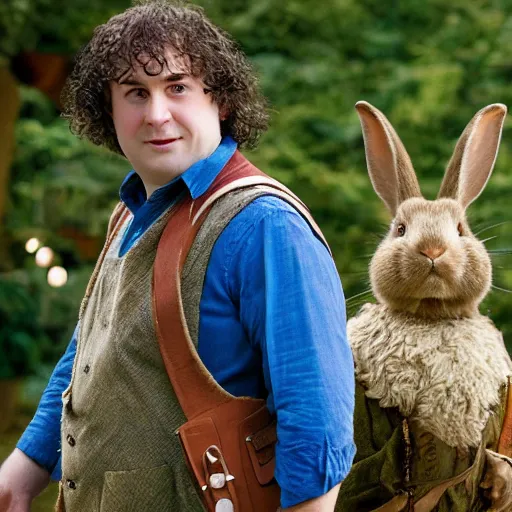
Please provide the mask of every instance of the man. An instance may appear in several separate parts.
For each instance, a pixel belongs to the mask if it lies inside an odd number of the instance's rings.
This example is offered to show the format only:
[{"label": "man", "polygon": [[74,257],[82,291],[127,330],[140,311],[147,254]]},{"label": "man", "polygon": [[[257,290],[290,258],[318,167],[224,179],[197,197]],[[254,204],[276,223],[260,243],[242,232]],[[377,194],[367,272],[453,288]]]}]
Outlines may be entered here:
[{"label": "man", "polygon": [[[66,512],[106,510],[162,510],[140,504],[163,483],[183,499],[180,510],[195,510],[196,490],[180,483],[186,466],[169,455],[167,423],[173,395],[157,348],[151,312],[150,281],[162,217],[185,196],[200,199],[232,157],[242,158],[236,147],[253,147],[267,125],[267,114],[247,59],[227,35],[208,21],[200,9],[154,1],[129,9],[97,28],[91,41],[80,54],[65,91],[66,111],[75,133],[124,155],[133,167],[120,188],[121,199],[133,215],[112,243],[66,353],[57,365],[34,418],[0,472],[0,501],[9,512],[28,512],[32,500],[47,484],[51,475],[62,480]],[[198,355],[219,385],[233,395],[265,398],[269,411],[277,416],[276,477],[281,489],[281,508],[292,511],[333,511],[340,483],[350,469],[354,453],[352,418],[354,388],[352,359],[346,338],[344,300],[336,270],[328,251],[296,209],[279,198],[266,196],[255,199],[231,220],[216,241],[210,255],[201,296],[198,341]],[[63,419],[61,459],[60,455],[61,415]]]}]

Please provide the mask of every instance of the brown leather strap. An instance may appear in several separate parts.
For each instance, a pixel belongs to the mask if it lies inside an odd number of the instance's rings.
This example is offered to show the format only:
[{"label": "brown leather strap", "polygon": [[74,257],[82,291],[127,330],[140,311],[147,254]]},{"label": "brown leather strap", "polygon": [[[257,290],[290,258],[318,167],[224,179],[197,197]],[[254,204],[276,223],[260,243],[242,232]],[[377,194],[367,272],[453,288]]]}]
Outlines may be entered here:
[{"label": "brown leather strap", "polygon": [[504,418],[501,432],[498,445],[497,452],[508,457],[512,457],[512,397],[510,377],[508,378],[507,395],[507,399]]},{"label": "brown leather strap", "polygon": [[183,200],[170,217],[159,243],[154,266],[153,283],[153,295],[155,324],[162,357],[175,392],[186,417],[190,420],[229,401],[250,401],[254,399],[234,397],[217,384],[200,359],[191,339],[186,323],[181,297],[181,273],[188,253],[199,230],[210,210],[214,201],[235,189],[264,185],[281,197],[298,204],[300,203],[284,186],[269,178],[247,161],[240,153],[236,153],[221,172],[207,192],[195,201],[188,197]]},{"label": "brown leather strap", "polygon": [[408,494],[400,494],[395,496],[391,500],[372,512],[400,512],[404,510],[408,503]]},{"label": "brown leather strap", "polygon": [[249,187],[254,187],[262,190],[266,190],[272,195],[279,197],[290,204],[300,213],[329,251],[332,257],[332,253],[326,240],[307,207],[297,196],[286,187],[272,178],[266,177],[256,176],[254,177],[247,177],[238,179],[223,187],[211,196],[208,199],[198,211],[192,222],[195,222],[198,217],[220,197],[234,190]]},{"label": "brown leather strap", "polygon": [[153,283],[153,296],[156,332],[159,339],[160,350],[170,379],[178,399],[187,419],[192,419],[206,410],[205,405],[209,408],[214,408],[231,399],[230,395],[217,385],[200,360],[189,334],[184,315],[180,291],[181,272],[186,255],[204,219],[200,218],[196,224],[192,225],[193,212],[198,208],[191,199],[185,198],[168,223],[159,242],[154,268]]},{"label": "brown leather strap", "polygon": [[267,447],[277,442],[276,427],[275,421],[251,436],[250,441],[254,447],[257,451]]},{"label": "brown leather strap", "polygon": [[444,481],[433,488],[419,500],[414,504],[414,512],[430,512],[435,508],[442,496],[448,489],[465,481],[470,475],[474,469],[475,465],[473,464],[472,466],[460,474],[450,479]]},{"label": "brown leather strap", "polygon": [[[448,489],[465,481],[471,474],[475,467],[474,463],[472,466],[460,474],[452,478],[443,481],[434,487],[418,501],[414,504],[413,511],[416,512],[431,512],[437,505],[442,496]],[[387,503],[371,512],[399,512],[404,511],[408,503],[408,494],[398,494]]]}]

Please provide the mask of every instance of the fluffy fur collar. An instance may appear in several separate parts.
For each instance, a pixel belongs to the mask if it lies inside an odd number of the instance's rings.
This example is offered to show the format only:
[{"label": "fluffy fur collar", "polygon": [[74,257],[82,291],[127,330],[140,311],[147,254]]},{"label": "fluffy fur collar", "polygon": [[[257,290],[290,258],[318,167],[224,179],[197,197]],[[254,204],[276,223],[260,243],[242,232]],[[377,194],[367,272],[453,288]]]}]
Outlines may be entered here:
[{"label": "fluffy fur collar", "polygon": [[355,318],[348,321],[348,334],[356,366],[356,378],[367,390],[367,397],[378,399],[381,407],[397,407],[402,414],[439,438],[450,446],[462,448],[479,445],[483,431],[492,409],[500,401],[500,389],[512,372],[512,363],[506,351],[501,334],[488,318],[480,315],[458,320],[444,320],[435,322],[417,319],[409,314],[394,312],[382,305],[366,304]]}]

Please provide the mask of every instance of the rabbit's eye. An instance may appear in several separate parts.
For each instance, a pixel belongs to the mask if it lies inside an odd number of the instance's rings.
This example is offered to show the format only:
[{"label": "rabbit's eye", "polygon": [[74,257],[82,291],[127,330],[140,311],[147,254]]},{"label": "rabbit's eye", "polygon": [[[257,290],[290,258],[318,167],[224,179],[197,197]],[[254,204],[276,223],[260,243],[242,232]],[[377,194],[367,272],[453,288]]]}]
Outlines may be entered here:
[{"label": "rabbit's eye", "polygon": [[457,227],[459,236],[463,236],[463,228],[461,223],[459,223]]},{"label": "rabbit's eye", "polygon": [[399,224],[397,228],[397,232],[398,236],[403,237],[405,235],[406,229],[405,225],[403,224]]}]

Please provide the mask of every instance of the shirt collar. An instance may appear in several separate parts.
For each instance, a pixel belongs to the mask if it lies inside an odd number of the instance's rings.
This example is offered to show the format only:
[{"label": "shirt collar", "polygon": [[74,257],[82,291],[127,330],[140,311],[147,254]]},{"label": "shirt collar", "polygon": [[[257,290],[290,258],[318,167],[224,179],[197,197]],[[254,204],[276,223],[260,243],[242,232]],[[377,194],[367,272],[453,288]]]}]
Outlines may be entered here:
[{"label": "shirt collar", "polygon": [[[192,199],[196,199],[206,192],[220,172],[235,152],[237,148],[237,143],[229,136],[225,136],[217,148],[210,156],[195,163],[179,176],[176,177],[166,184],[156,190],[151,196],[149,202],[158,201],[164,197],[167,197],[176,186],[176,182],[183,182],[190,192]],[[136,172],[132,170],[125,178],[120,188],[120,198],[133,214],[147,201],[146,192],[142,180]]]},{"label": "shirt collar", "polygon": [[222,140],[217,149],[208,157],[195,163],[187,170],[181,176],[190,192],[192,199],[196,199],[205,193],[223,168],[235,152],[237,148],[237,144],[230,136],[226,136]]}]

